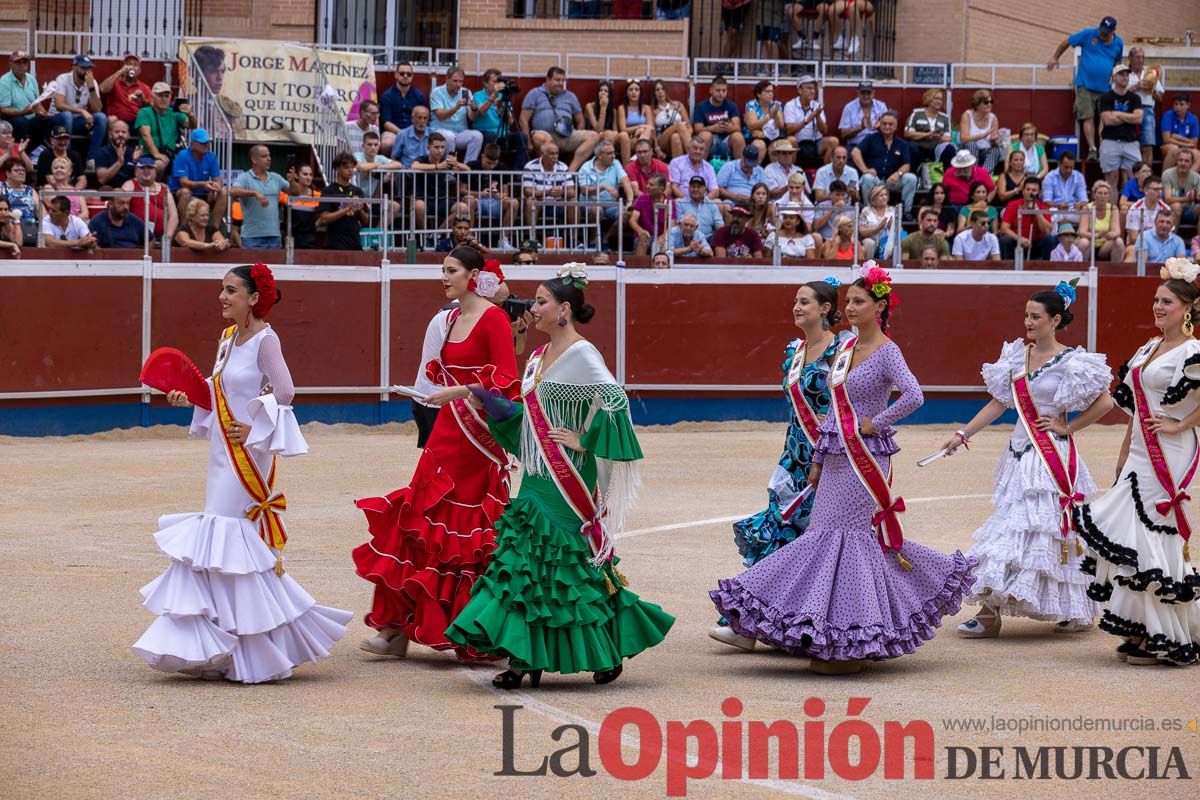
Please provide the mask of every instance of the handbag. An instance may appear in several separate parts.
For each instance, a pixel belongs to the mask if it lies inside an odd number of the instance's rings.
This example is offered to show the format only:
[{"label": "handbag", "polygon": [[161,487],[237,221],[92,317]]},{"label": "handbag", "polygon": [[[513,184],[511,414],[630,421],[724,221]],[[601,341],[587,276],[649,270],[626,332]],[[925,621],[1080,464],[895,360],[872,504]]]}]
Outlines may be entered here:
[{"label": "handbag", "polygon": [[547,97],[554,115],[553,130],[555,134],[563,138],[570,138],[574,133],[574,122],[569,114],[560,114],[557,108],[557,98],[547,93]]}]

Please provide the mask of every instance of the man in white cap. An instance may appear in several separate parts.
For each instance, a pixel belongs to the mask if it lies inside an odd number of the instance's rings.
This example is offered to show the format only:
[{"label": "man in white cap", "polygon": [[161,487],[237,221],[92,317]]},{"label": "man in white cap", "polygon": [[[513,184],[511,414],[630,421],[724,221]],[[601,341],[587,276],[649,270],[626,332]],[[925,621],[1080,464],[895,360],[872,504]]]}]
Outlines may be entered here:
[{"label": "man in white cap", "polygon": [[1102,127],[1100,134],[1099,163],[1114,197],[1118,195],[1131,173],[1134,165],[1141,160],[1139,139],[1143,113],[1141,98],[1129,89],[1130,71],[1128,65],[1118,64],[1112,68],[1112,88],[1101,96],[1098,105]]},{"label": "man in white cap", "polygon": [[64,127],[73,135],[91,134],[86,165],[89,171],[94,171],[94,161],[106,141],[108,120],[102,109],[100,88],[93,75],[93,63],[90,57],[81,54],[74,58],[71,72],[59,74],[52,85],[53,91],[51,115],[57,114],[56,122]]},{"label": "man in white cap", "polygon": [[836,136],[830,135],[823,106],[818,99],[818,88],[816,78],[810,74],[803,74],[798,80],[798,95],[784,105],[783,111],[787,137],[792,137],[796,142],[798,150],[797,160],[807,164],[818,163],[830,163],[834,148],[840,143]]}]

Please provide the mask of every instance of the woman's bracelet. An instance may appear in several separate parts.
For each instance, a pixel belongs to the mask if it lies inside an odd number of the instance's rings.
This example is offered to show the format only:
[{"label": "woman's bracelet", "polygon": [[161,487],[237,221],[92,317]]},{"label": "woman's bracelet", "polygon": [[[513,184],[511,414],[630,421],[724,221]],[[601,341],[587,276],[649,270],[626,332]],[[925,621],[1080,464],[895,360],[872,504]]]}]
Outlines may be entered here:
[{"label": "woman's bracelet", "polygon": [[963,429],[958,429],[960,430],[955,431],[955,436],[959,437],[963,447],[969,450],[969,438]]}]

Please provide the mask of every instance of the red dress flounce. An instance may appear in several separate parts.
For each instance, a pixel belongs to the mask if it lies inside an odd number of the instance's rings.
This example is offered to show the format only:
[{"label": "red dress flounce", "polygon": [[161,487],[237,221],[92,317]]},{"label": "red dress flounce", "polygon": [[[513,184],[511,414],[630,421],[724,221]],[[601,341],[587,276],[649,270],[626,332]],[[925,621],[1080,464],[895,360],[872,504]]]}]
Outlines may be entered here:
[{"label": "red dress flounce", "polygon": [[[473,581],[484,572],[494,547],[494,525],[509,501],[509,472],[484,455],[464,434],[449,407],[442,407],[410,484],[384,497],[365,498],[356,502],[366,515],[371,540],[352,551],[357,574],[376,585],[372,607],[365,620],[370,627],[399,629],[412,641],[440,650],[455,647],[444,635],[449,623],[468,602]],[[488,308],[464,341],[445,343],[440,361],[427,364],[427,373],[438,385],[480,384],[516,400],[520,387],[508,316],[499,308]],[[459,657],[475,657],[474,651],[456,647]]]}]

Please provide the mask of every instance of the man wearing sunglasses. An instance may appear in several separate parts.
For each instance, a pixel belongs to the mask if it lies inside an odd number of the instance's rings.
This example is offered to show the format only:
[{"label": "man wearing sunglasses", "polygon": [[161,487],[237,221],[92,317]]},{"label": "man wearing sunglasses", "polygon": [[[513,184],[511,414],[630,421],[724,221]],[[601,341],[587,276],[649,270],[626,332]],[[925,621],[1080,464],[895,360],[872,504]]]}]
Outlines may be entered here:
[{"label": "man wearing sunglasses", "polygon": [[399,131],[412,125],[412,110],[418,106],[428,107],[428,100],[422,92],[413,86],[414,68],[409,62],[400,62],[394,72],[395,84],[384,91],[380,97],[381,152],[390,152],[394,144],[396,135]]}]

